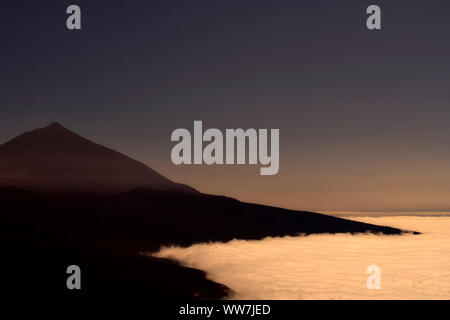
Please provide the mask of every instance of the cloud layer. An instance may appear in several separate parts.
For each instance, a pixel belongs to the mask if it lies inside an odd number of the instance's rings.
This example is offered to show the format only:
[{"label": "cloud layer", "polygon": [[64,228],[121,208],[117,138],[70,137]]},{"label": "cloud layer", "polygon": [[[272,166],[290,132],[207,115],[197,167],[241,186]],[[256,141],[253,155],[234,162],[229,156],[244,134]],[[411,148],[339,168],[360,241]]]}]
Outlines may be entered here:
[{"label": "cloud layer", "polygon": [[[450,217],[354,217],[355,220],[419,231],[424,234],[418,235],[388,236],[363,234],[359,235],[334,234],[276,238],[267,238],[260,241],[235,240],[225,243],[196,244],[188,248],[171,247],[162,249],[156,256],[173,258],[187,266],[205,270],[209,278],[230,287],[235,293],[229,298],[238,299],[450,299]],[[369,290],[366,285],[367,277],[366,270],[369,265],[378,265],[381,269],[381,290]]]}]

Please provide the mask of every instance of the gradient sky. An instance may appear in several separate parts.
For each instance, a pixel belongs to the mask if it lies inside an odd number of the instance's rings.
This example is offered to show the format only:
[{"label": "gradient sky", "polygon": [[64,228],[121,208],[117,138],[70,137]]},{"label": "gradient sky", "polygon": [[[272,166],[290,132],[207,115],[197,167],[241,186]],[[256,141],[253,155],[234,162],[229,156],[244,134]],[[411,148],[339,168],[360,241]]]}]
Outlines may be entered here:
[{"label": "gradient sky", "polygon": [[[189,184],[204,192],[231,195],[240,199],[298,209],[319,210],[450,210],[450,1],[299,1],[232,0],[156,1],[8,1],[0,3],[1,68],[0,77],[0,144],[23,132],[55,121],[84,136],[140,160],[173,180]],[[275,176],[259,176],[259,166],[174,166],[170,159],[170,134],[174,129],[183,127],[192,130],[193,120],[203,120],[204,128],[280,128],[280,173]],[[382,31],[370,31],[365,28],[366,7],[377,3],[382,9]],[[82,31],[66,30],[66,6],[77,3],[82,9]]]}]

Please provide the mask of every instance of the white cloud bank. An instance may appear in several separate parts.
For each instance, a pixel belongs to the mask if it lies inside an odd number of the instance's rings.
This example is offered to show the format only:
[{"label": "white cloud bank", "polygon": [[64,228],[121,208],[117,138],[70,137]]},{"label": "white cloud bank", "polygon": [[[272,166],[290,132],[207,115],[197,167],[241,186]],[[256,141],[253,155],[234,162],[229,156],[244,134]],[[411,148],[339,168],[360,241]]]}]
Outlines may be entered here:
[{"label": "white cloud bank", "polygon": [[[450,217],[356,217],[352,219],[361,221],[423,232],[419,235],[386,236],[365,234],[357,235],[340,234],[336,235],[318,235],[276,238],[267,238],[260,241],[235,240],[225,243],[198,244],[187,248],[172,247],[163,249],[154,256],[176,259],[184,265],[206,271],[210,279],[226,285],[234,291],[231,299],[450,299]],[[367,277],[366,270],[369,265],[378,265],[381,269],[381,290],[369,290],[366,285]]]}]

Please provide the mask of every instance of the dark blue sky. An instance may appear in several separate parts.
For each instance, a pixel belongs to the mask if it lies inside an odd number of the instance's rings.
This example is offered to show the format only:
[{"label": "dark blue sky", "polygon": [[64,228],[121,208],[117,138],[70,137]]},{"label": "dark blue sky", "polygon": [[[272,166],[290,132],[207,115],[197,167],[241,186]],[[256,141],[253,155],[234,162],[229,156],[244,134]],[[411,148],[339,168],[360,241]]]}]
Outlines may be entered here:
[{"label": "dark blue sky", "polygon": [[[450,1],[280,1],[250,0],[138,1],[8,1],[0,3],[1,68],[0,77],[0,143],[24,131],[56,121],[85,136],[141,160],[172,179],[188,183],[203,191],[237,196],[241,199],[314,210],[450,210],[450,60]],[[235,167],[175,167],[170,160],[170,133],[178,127],[192,128],[193,120],[203,120],[205,127],[280,128],[280,174],[272,177],[261,177],[257,166]],[[366,7],[375,3],[382,8],[382,31],[370,31],[365,28]],[[66,30],[66,6],[76,4],[82,8],[82,31]]]}]

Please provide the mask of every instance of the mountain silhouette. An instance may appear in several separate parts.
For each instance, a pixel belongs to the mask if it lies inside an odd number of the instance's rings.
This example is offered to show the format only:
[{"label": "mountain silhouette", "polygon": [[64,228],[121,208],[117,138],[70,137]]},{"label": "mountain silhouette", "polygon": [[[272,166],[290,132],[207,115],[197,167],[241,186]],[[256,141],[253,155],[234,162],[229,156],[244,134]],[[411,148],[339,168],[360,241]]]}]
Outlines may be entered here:
[{"label": "mountain silhouette", "polygon": [[184,185],[173,182],[143,164],[117,152],[94,143],[55,123],[45,128],[25,133],[0,146],[0,251],[2,255],[0,266],[0,283],[4,292],[17,295],[56,296],[78,294],[65,290],[65,268],[74,263],[80,264],[86,275],[81,293],[85,297],[105,296],[165,298],[170,299],[222,298],[229,293],[229,289],[207,279],[203,272],[180,266],[172,261],[143,257],[141,252],[154,252],[162,246],[172,245],[187,246],[200,242],[260,239],[267,237],[291,236],[316,233],[364,233],[402,234],[403,230],[358,222],[312,212],[298,211],[242,202],[228,197],[204,194]]},{"label": "mountain silhouette", "polygon": [[90,141],[74,133],[57,123],[53,123],[46,127],[27,132],[7,142],[0,146],[0,186],[11,186],[33,190],[65,192],[69,191],[94,192],[122,192],[138,187],[161,190],[167,190],[183,192],[195,192],[195,190],[185,185],[175,183],[143,164],[120,153]]}]

